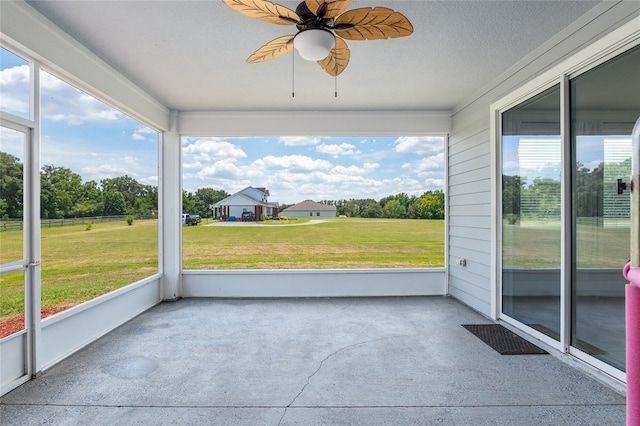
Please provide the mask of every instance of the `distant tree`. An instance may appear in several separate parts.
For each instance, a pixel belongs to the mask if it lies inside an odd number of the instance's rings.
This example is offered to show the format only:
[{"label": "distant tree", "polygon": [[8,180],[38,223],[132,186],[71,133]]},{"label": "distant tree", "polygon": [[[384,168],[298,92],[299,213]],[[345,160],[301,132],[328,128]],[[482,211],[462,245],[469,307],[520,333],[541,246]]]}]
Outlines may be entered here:
[{"label": "distant tree", "polygon": [[182,208],[184,213],[194,213],[196,205],[195,200],[195,195],[189,191],[183,190],[183,204]]},{"label": "distant tree", "polygon": [[[144,199],[146,195],[145,187],[133,178],[126,175],[113,178],[108,178],[102,179],[100,183],[103,191],[104,192],[116,191],[121,193],[125,200],[125,209],[130,213],[143,213],[141,212],[135,212],[136,201],[140,199]],[[138,207],[145,209],[146,205],[142,205],[138,204]]]},{"label": "distant tree", "polygon": [[56,218],[57,204],[56,198],[55,189],[52,184],[47,178],[45,174],[41,172],[40,177],[40,195],[41,201],[40,206],[41,214],[41,218],[46,219],[51,219]]},{"label": "distant tree", "polygon": [[288,204],[282,203],[281,205],[280,203],[278,208],[279,212],[281,212],[295,204]]},{"label": "distant tree", "polygon": [[374,201],[369,203],[362,213],[361,216],[369,218],[378,218],[383,216],[383,212],[382,208],[378,202]]},{"label": "distant tree", "polygon": [[223,190],[219,190],[208,187],[203,188],[199,188],[193,196],[194,200],[194,207],[192,211],[202,217],[212,217],[212,211],[209,206],[229,196],[230,194]]},{"label": "distant tree", "polygon": [[19,218],[23,216],[23,165],[17,157],[0,151],[0,217]]},{"label": "distant tree", "polygon": [[526,180],[527,179],[517,175],[512,176],[504,175],[502,177],[502,207],[503,215],[513,214],[520,215],[521,195]]},{"label": "distant tree", "polygon": [[64,167],[57,167],[53,165],[45,165],[41,171],[41,175],[48,183],[47,187],[53,191],[55,202],[51,204],[53,209],[47,211],[49,218],[63,218],[72,216],[77,203],[82,201],[83,193],[82,180],[81,176]]},{"label": "distant tree", "polygon": [[419,198],[415,207],[415,212],[420,219],[444,219],[444,192],[440,190],[434,191],[427,191]]},{"label": "distant tree", "polygon": [[406,215],[406,211],[405,207],[401,204],[399,200],[395,199],[387,201],[382,209],[383,213],[383,217],[392,218],[404,218]]},{"label": "distant tree", "polygon": [[75,204],[71,214],[75,217],[79,217],[96,216],[102,214],[104,207],[104,200],[101,189],[100,189],[95,181],[91,180],[92,181],[85,182],[82,186],[82,195],[80,200]]},{"label": "distant tree", "polygon": [[111,190],[104,193],[104,215],[124,215],[126,212],[126,202],[123,194],[116,190]]}]

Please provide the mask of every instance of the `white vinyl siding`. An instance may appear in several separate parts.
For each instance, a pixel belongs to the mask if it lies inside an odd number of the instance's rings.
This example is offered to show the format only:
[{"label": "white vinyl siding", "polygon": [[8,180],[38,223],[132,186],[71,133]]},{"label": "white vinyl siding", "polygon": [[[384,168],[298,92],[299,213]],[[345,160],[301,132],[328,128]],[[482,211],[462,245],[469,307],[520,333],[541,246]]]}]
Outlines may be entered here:
[{"label": "white vinyl siding", "polygon": [[[467,305],[490,317],[495,316],[495,282],[492,267],[492,255],[498,249],[492,240],[492,210],[497,207],[492,205],[492,192],[495,184],[492,178],[492,153],[490,105],[528,82],[538,75],[622,25],[640,14],[640,2],[605,3],[592,10],[499,76],[494,82],[484,87],[479,87],[477,92],[466,102],[453,111],[448,150],[448,230],[449,240],[448,245],[449,293]],[[457,263],[459,259],[466,259],[466,267]]]}]

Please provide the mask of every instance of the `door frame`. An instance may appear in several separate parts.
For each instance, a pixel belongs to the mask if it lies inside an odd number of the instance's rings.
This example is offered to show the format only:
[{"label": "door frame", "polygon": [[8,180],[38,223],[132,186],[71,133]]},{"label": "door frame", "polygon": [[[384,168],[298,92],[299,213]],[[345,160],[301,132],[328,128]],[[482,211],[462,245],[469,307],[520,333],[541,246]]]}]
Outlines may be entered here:
[{"label": "door frame", "polygon": [[[569,129],[570,124],[568,102],[569,79],[586,72],[634,47],[640,45],[640,17],[626,24],[572,56],[542,73],[531,81],[490,105],[491,170],[492,188],[491,233],[492,237],[491,270],[491,317],[512,325],[553,348],[571,355],[622,382],[627,382],[625,373],[571,346],[570,332],[571,322],[571,256],[572,242],[570,224],[571,216],[570,192],[571,188]],[[562,165],[563,169],[561,185],[562,189],[561,266],[561,322],[560,326],[561,334],[559,342],[507,316],[502,313],[502,264],[501,260],[502,242],[502,181],[501,177],[502,155],[502,112],[534,96],[555,84],[561,84],[561,115]]]}]

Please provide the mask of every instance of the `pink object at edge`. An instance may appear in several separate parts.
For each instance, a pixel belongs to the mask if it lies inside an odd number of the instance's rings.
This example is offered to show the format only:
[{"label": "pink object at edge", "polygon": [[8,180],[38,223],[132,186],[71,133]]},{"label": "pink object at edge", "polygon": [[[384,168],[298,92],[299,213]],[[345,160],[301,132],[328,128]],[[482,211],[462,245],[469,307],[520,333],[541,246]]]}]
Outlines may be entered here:
[{"label": "pink object at edge", "polygon": [[623,269],[623,276],[630,281],[631,285],[625,286],[626,324],[626,369],[627,391],[627,401],[626,414],[628,426],[640,426],[640,268],[632,268],[629,262]]}]

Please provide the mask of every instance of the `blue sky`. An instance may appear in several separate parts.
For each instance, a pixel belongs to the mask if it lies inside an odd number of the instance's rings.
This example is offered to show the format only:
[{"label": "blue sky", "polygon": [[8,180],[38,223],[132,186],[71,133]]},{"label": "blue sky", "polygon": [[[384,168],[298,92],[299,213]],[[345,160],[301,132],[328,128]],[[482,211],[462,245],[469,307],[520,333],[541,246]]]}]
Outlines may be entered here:
[{"label": "blue sky", "polygon": [[[201,187],[211,187],[232,193],[247,186],[266,187],[271,193],[270,201],[291,204],[307,199],[319,200],[328,199],[369,198],[377,199],[402,192],[418,196],[428,190],[444,189],[444,141],[442,137],[288,137],[266,136],[246,138],[183,138],[183,188],[192,192]],[[42,95],[42,131],[41,164],[66,167],[81,175],[84,181],[127,175],[145,184],[157,185],[157,133],[151,129],[50,75],[43,72],[41,81]],[[5,111],[24,117],[28,114],[28,64],[0,48],[0,107]],[[19,144],[11,143],[6,132],[3,137],[1,149],[22,158]]]}]

